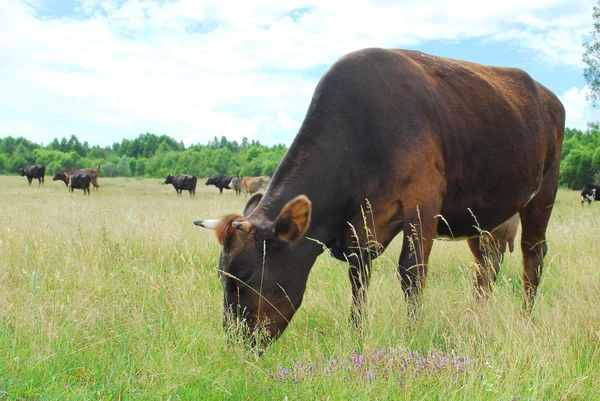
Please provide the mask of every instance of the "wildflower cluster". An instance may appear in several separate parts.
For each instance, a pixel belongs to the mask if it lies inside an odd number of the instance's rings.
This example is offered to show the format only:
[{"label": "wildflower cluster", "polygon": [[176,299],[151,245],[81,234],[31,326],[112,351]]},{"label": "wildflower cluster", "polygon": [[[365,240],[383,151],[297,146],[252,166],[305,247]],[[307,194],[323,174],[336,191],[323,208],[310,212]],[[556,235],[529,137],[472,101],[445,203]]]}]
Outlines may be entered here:
[{"label": "wildflower cluster", "polygon": [[458,375],[466,370],[470,363],[469,358],[433,352],[425,354],[419,351],[400,352],[397,348],[389,348],[373,351],[366,349],[363,354],[355,350],[350,355],[334,357],[314,363],[304,363],[294,360],[292,366],[279,366],[277,370],[268,372],[269,380],[281,382],[295,382],[316,381],[326,377],[338,377],[349,383],[366,383],[376,381],[394,381],[399,387],[404,387],[409,380],[414,380],[422,375],[449,375],[452,381],[456,381]]}]

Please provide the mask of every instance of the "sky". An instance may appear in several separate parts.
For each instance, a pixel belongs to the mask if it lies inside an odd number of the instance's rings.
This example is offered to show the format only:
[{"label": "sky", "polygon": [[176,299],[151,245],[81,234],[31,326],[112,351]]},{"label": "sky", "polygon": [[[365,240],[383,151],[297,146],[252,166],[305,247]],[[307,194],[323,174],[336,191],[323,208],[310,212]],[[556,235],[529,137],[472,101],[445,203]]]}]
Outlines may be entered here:
[{"label": "sky", "polygon": [[236,140],[246,137],[266,144],[291,143],[301,124],[318,80],[337,59],[349,52],[368,47],[403,48],[486,64],[521,68],[560,97],[567,112],[567,127],[585,129],[587,121],[600,120],[600,112],[585,101],[588,88],[583,77],[582,42],[590,37],[594,0],[508,0],[489,2],[474,0],[440,0],[418,1],[364,0],[329,1],[311,0],[169,0],[0,0],[0,136],[22,136],[39,143],[47,144],[55,137],[75,135],[82,141],[104,146],[147,132],[168,135],[187,144],[205,144],[215,136]]}]

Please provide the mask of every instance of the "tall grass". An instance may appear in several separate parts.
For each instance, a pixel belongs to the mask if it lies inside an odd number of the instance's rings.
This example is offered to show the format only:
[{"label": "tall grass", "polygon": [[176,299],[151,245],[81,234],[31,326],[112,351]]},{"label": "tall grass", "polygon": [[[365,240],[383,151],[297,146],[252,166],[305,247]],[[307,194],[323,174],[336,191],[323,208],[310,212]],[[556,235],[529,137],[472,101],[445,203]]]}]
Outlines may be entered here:
[{"label": "tall grass", "polygon": [[581,207],[577,192],[560,190],[548,233],[549,253],[532,320],[521,314],[522,293],[520,251],[507,255],[492,297],[479,304],[472,299],[473,264],[466,243],[438,241],[433,248],[422,316],[413,329],[407,326],[406,305],[395,273],[400,251],[399,237],[374,263],[365,326],[360,335],[349,322],[351,292],[345,264],[323,253],[313,267],[303,305],[284,335],[260,357],[240,346],[226,343],[222,323],[222,292],[216,271],[220,249],[212,232],[194,227],[192,221],[201,217],[212,217],[243,210],[244,197],[199,184],[196,198],[177,198],[172,186],[162,186],[160,180],[102,179],[100,190],[85,198],[79,190],[71,198],[62,183],[47,181],[45,188],[28,187],[22,177],[0,177],[0,399],[101,399],[170,400],[181,399],[289,399],[600,400],[600,204]]}]

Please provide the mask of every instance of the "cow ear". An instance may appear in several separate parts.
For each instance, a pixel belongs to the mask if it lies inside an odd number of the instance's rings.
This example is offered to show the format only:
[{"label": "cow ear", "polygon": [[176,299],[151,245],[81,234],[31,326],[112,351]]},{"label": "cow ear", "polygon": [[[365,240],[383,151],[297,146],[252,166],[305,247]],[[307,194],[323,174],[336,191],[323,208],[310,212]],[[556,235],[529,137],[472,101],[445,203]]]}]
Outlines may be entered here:
[{"label": "cow ear", "polygon": [[249,200],[246,205],[242,214],[246,217],[254,210],[260,201],[262,199],[263,195],[262,193],[255,193]]},{"label": "cow ear", "polygon": [[290,243],[297,241],[305,234],[310,224],[311,210],[311,201],[304,195],[299,195],[286,204],[275,221],[274,227],[276,236],[281,240]]}]

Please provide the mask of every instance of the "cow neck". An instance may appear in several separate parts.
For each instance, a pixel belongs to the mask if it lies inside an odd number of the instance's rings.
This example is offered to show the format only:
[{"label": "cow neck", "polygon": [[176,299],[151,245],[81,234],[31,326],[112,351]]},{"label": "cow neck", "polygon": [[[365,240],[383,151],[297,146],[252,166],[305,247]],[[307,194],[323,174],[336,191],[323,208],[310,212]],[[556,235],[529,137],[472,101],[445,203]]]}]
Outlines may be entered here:
[{"label": "cow neck", "polygon": [[[306,195],[312,203],[311,223],[305,236],[326,244],[335,238],[338,222],[342,217],[341,213],[342,207],[347,201],[347,195],[341,191],[341,180],[333,174],[342,164],[342,160],[336,160],[335,156],[314,143],[319,143],[312,138],[307,141],[298,140],[298,135],[270,183],[267,191],[259,204],[249,217],[257,223],[263,225],[273,223],[287,202],[299,195]],[[317,247],[322,251],[322,245]]]}]

